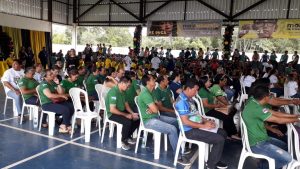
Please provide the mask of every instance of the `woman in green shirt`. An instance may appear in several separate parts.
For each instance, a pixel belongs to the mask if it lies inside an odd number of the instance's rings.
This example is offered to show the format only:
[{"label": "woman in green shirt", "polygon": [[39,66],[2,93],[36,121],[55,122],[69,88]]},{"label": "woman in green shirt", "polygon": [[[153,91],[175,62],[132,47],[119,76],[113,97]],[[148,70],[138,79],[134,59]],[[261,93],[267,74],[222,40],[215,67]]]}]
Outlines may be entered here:
[{"label": "woman in green shirt", "polygon": [[[44,79],[41,83],[39,87],[40,103],[41,101],[42,109],[45,111],[55,112],[56,114],[61,115],[63,116],[63,120],[62,123],[59,128],[59,132],[62,133],[70,133],[71,131],[71,119],[74,112],[74,107],[72,103],[67,101],[68,100],[68,96],[66,94],[62,94],[62,90],[63,90],[58,80],[54,81],[55,77],[52,71],[50,70],[46,70],[44,76],[43,74]],[[43,122],[43,124],[46,124],[46,120],[44,115]]]},{"label": "woman in green shirt", "polygon": [[79,84],[77,83],[78,75],[79,77],[78,70],[75,68],[74,68],[68,71],[68,77],[69,78],[62,80],[61,84],[63,93],[65,93],[69,98],[69,90],[74,87],[79,87]]},{"label": "woman in green shirt", "polygon": [[36,87],[40,84],[34,79],[35,69],[32,67],[27,67],[25,70],[25,76],[18,81],[18,85],[23,96],[24,100],[24,101],[26,104],[35,105],[39,105],[38,99],[36,91]]},{"label": "woman in green shirt", "polygon": [[215,104],[214,101],[215,97],[214,94],[208,89],[211,87],[212,83],[210,79],[206,76],[204,76],[200,78],[199,83],[200,81],[199,85],[200,89],[198,93],[199,95],[202,99],[203,104],[205,113],[208,116],[214,117],[223,121],[223,127],[225,131],[226,131],[228,136],[236,139],[240,138],[237,135],[237,130],[234,123],[233,118],[234,113],[232,116],[230,113],[227,115],[219,111],[215,110],[215,108],[220,108],[225,107],[227,106],[221,103]]}]

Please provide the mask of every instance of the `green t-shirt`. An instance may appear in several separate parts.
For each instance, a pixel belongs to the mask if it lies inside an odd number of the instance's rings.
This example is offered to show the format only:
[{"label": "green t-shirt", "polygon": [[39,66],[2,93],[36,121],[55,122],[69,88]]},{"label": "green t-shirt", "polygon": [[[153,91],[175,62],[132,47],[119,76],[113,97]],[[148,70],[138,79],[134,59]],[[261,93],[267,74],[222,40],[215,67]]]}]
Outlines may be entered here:
[{"label": "green t-shirt", "polygon": [[96,93],[95,85],[98,84],[98,80],[96,75],[95,77],[92,73],[87,79],[86,83],[87,91],[88,95],[92,95],[95,91]]},{"label": "green t-shirt", "polygon": [[99,76],[97,77],[100,84],[103,84],[106,78],[106,76],[101,75],[97,75]]},{"label": "green t-shirt", "polygon": [[154,104],[154,98],[152,94],[154,94],[148,90],[149,89],[145,87],[144,89],[143,87],[143,89],[138,97],[138,105],[140,109],[142,117],[143,122],[145,123],[149,120],[158,116],[158,114],[154,113],[153,114],[147,113],[145,112],[148,112],[148,105],[153,104]]},{"label": "green t-shirt", "polygon": [[214,96],[216,97],[221,96],[225,96],[225,92],[222,90],[218,84],[214,84],[210,89],[210,91],[213,95]]},{"label": "green t-shirt", "polygon": [[115,105],[118,110],[122,112],[126,111],[125,110],[125,104],[126,102],[125,93],[120,91],[118,87],[119,86],[114,86],[116,87],[111,88],[107,94],[105,101],[108,118],[113,114],[110,111],[110,105]]},{"label": "green t-shirt", "polygon": [[[31,79],[24,77],[22,78],[18,81],[18,84],[20,88],[24,87],[26,89],[31,90],[36,88],[39,84],[35,79]],[[23,94],[24,100],[26,100],[35,95],[31,94]]]},{"label": "green t-shirt", "polygon": [[80,88],[81,87],[83,86],[83,82],[85,77],[85,75],[79,75],[77,80],[76,81],[76,82]]},{"label": "green t-shirt", "polygon": [[247,103],[242,113],[242,117],[246,125],[248,133],[248,137],[250,146],[256,145],[258,142],[265,141],[269,139],[266,128],[265,127],[265,121],[272,115],[269,111],[269,109],[264,106],[259,104],[252,96]]},{"label": "green t-shirt", "polygon": [[173,109],[172,100],[172,94],[169,88],[164,89],[164,90],[159,87],[161,86],[158,86],[153,92],[154,99],[157,101],[158,101],[162,102],[163,106],[167,108]]},{"label": "green t-shirt", "polygon": [[[202,87],[199,91],[198,93],[201,98],[204,99],[208,99],[208,103],[210,104],[214,104],[214,95],[210,92],[206,90],[206,89]],[[209,108],[205,107],[204,108],[205,113],[206,113],[213,108]]]},{"label": "green t-shirt", "polygon": [[44,94],[43,90],[45,89],[49,89],[51,92],[52,93],[56,93],[57,85],[53,82],[49,83],[46,81],[42,81],[40,85],[39,89],[38,93],[39,91],[41,105],[48,104],[46,103],[51,103],[52,101]]},{"label": "green t-shirt", "polygon": [[276,61],[277,57],[275,54],[271,54],[270,57],[271,62],[272,61]]},{"label": "green t-shirt", "polygon": [[71,82],[66,79],[61,81],[61,85],[65,92],[66,93],[68,94],[70,89],[74,87],[78,87],[79,85],[78,86],[77,81],[73,82]]},{"label": "green t-shirt", "polygon": [[138,85],[137,80],[133,80],[130,86],[125,92],[125,96],[127,101],[131,108],[135,107],[135,104],[134,99],[137,95],[137,90],[141,89],[140,88],[139,83]]}]

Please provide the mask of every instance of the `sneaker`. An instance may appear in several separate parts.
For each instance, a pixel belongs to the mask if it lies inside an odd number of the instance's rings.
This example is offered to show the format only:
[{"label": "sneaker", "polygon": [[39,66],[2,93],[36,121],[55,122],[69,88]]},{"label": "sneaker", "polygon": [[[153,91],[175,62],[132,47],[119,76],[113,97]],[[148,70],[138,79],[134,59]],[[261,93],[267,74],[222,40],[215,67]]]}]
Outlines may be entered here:
[{"label": "sneaker", "polygon": [[187,158],[183,157],[181,157],[181,158],[177,160],[177,164],[178,163],[184,166],[188,166],[192,164],[191,163]]},{"label": "sneaker", "polygon": [[216,168],[219,169],[227,169],[228,168],[227,164],[224,163],[220,161],[216,164]]},{"label": "sneaker", "polygon": [[128,151],[126,150],[130,150],[130,147],[128,143],[126,142],[122,142],[121,147],[122,149]]},{"label": "sneaker", "polygon": [[128,138],[127,142],[130,144],[136,144],[136,140],[132,138]]}]

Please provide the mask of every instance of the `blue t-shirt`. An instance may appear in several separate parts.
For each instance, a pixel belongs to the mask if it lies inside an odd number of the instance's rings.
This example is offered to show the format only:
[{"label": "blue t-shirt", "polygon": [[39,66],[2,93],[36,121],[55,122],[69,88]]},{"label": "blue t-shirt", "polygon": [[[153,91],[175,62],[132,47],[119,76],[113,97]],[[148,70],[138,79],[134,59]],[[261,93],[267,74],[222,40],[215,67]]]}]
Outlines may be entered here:
[{"label": "blue t-shirt", "polygon": [[[189,116],[190,121],[199,122],[201,121],[201,117],[200,117],[196,107],[193,101],[188,99],[188,97],[182,92],[179,96],[177,100],[176,99],[175,108],[176,109],[180,116],[185,115]],[[185,132],[190,130],[193,128],[189,126],[183,124],[183,129]]]},{"label": "blue t-shirt", "polygon": [[176,100],[179,95],[180,94],[176,93],[177,90],[181,88],[181,84],[180,83],[176,83],[172,81],[169,86],[169,89],[172,90],[172,91],[174,95],[174,99]]}]

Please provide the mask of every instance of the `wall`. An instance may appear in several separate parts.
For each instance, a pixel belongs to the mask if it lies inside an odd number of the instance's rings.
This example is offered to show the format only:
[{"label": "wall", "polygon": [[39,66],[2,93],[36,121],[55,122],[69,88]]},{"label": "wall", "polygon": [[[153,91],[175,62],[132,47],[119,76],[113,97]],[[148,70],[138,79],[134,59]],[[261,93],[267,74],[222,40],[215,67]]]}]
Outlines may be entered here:
[{"label": "wall", "polygon": [[1,21],[0,24],[1,26],[5,26],[10,27],[23,29],[34,30],[38,31],[51,32],[52,28],[52,24],[49,22],[36,19],[34,19],[23,17],[12,15],[1,13],[0,14]]}]

